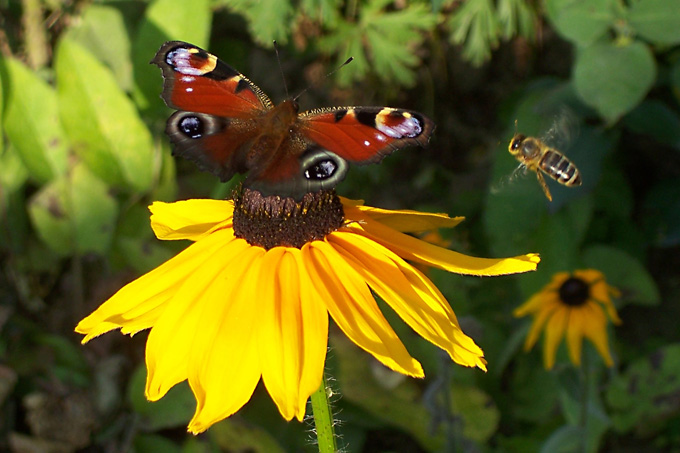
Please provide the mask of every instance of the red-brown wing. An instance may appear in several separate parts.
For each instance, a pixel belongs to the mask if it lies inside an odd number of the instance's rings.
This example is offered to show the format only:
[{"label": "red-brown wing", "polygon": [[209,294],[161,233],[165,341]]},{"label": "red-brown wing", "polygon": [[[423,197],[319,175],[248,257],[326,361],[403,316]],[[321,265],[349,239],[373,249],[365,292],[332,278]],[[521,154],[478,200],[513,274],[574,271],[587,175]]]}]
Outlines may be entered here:
[{"label": "red-brown wing", "polygon": [[164,43],[151,62],[161,68],[164,79],[164,88],[161,96],[168,106],[175,109],[233,118],[250,118],[273,107],[268,97],[255,85],[239,72],[203,49],[188,43],[179,41],[172,41]]},{"label": "red-brown wing", "polygon": [[248,187],[259,191],[265,196],[276,195],[300,199],[305,193],[334,188],[345,177],[348,167],[346,161],[335,154],[322,148],[315,144],[310,144],[303,137],[294,133],[283,141],[271,160],[260,167],[251,169],[244,183]]},{"label": "red-brown wing", "polygon": [[336,107],[314,110],[300,114],[297,129],[301,135],[311,142],[349,161],[360,164],[374,163],[380,161],[394,150],[413,145],[425,146],[428,142],[435,126],[431,120],[418,112],[385,107]]},{"label": "red-brown wing", "polygon": [[210,172],[219,177],[222,182],[226,182],[233,177],[236,172],[243,173],[247,171],[246,160],[247,154],[258,134],[254,121],[220,117],[201,113],[177,111],[167,121],[166,132],[174,146],[173,153],[194,162],[201,170]]}]

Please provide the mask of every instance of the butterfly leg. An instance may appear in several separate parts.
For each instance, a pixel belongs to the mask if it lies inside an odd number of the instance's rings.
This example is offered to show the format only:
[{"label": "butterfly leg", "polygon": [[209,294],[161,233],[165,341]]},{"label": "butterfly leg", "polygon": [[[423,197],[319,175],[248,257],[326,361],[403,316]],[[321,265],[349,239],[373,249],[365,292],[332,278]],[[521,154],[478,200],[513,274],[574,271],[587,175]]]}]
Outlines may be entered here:
[{"label": "butterfly leg", "polygon": [[548,200],[552,202],[552,197],[544,178],[541,172],[540,171],[536,171],[537,179],[543,190],[543,191],[548,199]]}]

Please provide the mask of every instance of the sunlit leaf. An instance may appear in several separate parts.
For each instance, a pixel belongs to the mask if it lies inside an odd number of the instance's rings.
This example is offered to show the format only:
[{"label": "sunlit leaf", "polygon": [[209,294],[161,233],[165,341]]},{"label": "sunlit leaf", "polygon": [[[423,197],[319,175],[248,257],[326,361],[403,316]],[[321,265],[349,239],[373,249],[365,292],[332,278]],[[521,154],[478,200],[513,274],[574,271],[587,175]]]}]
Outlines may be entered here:
[{"label": "sunlit leaf", "polygon": [[6,109],[4,113],[4,130],[26,168],[31,178],[40,183],[44,183],[64,174],[67,168],[68,140],[59,121],[59,107],[55,90],[22,63],[12,58],[1,60],[3,89],[6,93]]},{"label": "sunlit leaf", "polygon": [[149,63],[164,42],[170,40],[178,40],[185,41],[203,48],[207,48],[210,35],[212,16],[212,10],[209,0],[194,0],[190,1],[174,0],[155,0],[150,3],[143,16],[137,33],[133,41],[132,54],[135,82],[134,99],[138,106],[146,112],[160,118],[166,115],[167,110],[159,96],[162,88],[162,81],[159,68]]},{"label": "sunlit leaf", "polygon": [[229,9],[244,15],[248,22],[250,31],[255,41],[264,46],[270,47],[274,40],[282,44],[286,43],[291,32],[291,19],[294,11],[293,6],[289,0],[221,0],[220,3],[224,4]]},{"label": "sunlit leaf", "polygon": [[76,250],[81,253],[94,252],[105,254],[110,248],[118,212],[118,207],[116,202],[109,192],[109,187],[92,173],[85,165],[79,164],[74,167],[69,177],[69,190],[71,214],[75,236]]},{"label": "sunlit leaf", "polygon": [[120,9],[107,5],[89,4],[74,27],[70,28],[67,34],[69,38],[86,48],[101,61],[105,63],[113,73],[121,89],[125,91],[130,91],[132,87],[132,68],[130,39]]},{"label": "sunlit leaf", "polygon": [[116,202],[108,192],[108,186],[96,177],[82,164],[77,164],[67,176],[58,179],[43,187],[30,201],[29,210],[33,224],[40,238],[55,252],[64,255],[74,252],[84,253],[89,252],[105,254],[110,246],[118,210]]},{"label": "sunlit leaf", "polygon": [[154,175],[154,149],[151,135],[145,124],[141,120],[132,102],[119,87],[110,70],[97,60],[95,56],[80,45],[69,39],[63,39],[57,49],[55,62],[61,118],[75,151],[99,178],[110,184],[127,187],[136,191],[145,191],[150,188]]}]

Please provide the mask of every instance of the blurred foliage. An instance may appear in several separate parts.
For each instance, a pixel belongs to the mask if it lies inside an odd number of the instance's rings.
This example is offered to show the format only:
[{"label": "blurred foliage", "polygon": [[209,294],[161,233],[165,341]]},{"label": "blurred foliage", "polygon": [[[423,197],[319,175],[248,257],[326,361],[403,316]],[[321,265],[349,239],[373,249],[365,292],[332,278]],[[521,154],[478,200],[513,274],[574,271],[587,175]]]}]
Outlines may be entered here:
[{"label": "blurred foliage", "polygon": [[[468,221],[443,235],[453,249],[486,257],[538,252],[543,256],[538,271],[529,275],[480,280],[429,272],[460,317],[463,328],[486,350],[490,373],[458,368],[384,309],[408,348],[424,365],[428,379],[417,382],[387,371],[342,337],[332,336],[328,368],[340,397],[333,398],[346,451],[574,451],[583,437],[588,451],[675,451],[680,450],[679,349],[680,247],[680,0],[470,0],[466,1],[314,0],[175,0],[123,1],[0,0],[0,333],[0,450],[181,452],[252,451],[315,451],[309,424],[285,423],[262,387],[243,410],[195,439],[184,432],[195,401],[184,383],[156,404],[143,401],[145,333],[129,338],[111,333],[81,348],[73,331],[76,322],[128,281],[164,261],[184,245],[157,242],[149,229],[147,205],[154,200],[228,196],[234,183],[223,184],[172,157],[163,129],[169,112],[160,99],[161,73],[148,63],[163,42],[175,38],[207,48],[243,72],[279,102],[286,95],[271,44],[278,40],[285,79],[292,93],[312,87],[300,100],[308,108],[339,104],[390,105],[423,111],[439,125],[429,149],[399,152],[379,166],[353,168],[339,193],[381,206],[432,210],[467,216]],[[562,364],[549,374],[541,367],[540,352],[520,353],[527,324],[511,319],[511,310],[548,282],[554,272],[590,267],[600,269],[622,294],[617,303],[624,325],[610,331],[617,367],[605,371],[592,350],[585,348],[589,374]],[[573,133],[546,138],[578,166],[584,183],[576,189],[548,182],[555,201],[548,203],[533,176],[515,175],[516,162],[506,151],[514,131],[541,137],[565,117]],[[585,431],[577,424],[584,407],[590,422]],[[323,79],[350,55],[354,63]],[[584,396],[579,382],[589,382],[593,391]]]}]

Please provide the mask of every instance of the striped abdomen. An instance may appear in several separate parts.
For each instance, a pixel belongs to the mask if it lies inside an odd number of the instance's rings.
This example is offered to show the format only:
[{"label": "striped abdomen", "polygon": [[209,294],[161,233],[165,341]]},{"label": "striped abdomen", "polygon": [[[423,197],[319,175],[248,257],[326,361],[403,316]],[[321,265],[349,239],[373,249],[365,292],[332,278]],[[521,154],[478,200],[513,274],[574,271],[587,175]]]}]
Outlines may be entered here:
[{"label": "striped abdomen", "polygon": [[575,165],[566,157],[558,151],[554,149],[547,149],[541,158],[539,165],[540,169],[542,170],[556,181],[566,186],[578,186],[582,183],[579,172]]}]

